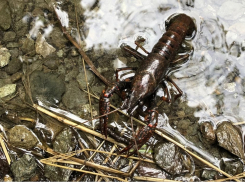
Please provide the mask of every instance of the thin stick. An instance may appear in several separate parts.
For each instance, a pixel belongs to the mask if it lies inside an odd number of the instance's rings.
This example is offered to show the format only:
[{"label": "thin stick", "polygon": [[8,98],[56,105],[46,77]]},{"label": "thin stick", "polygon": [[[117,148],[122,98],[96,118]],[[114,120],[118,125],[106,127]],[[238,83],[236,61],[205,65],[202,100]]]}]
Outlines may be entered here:
[{"label": "thin stick", "polygon": [[153,181],[156,182],[154,181],[168,182],[180,182],[178,181],[165,179],[159,178],[145,177],[139,176],[134,176],[133,178],[136,182],[137,180],[148,181]]}]

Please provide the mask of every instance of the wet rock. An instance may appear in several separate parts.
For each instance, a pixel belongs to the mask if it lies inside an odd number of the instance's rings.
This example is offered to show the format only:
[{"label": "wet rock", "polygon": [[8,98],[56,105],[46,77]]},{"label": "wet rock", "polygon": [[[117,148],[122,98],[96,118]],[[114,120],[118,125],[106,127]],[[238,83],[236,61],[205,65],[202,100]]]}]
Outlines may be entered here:
[{"label": "wet rock", "polygon": [[34,56],[36,52],[35,53],[35,49],[34,40],[32,38],[28,37],[26,38],[21,41],[22,43],[21,50],[22,50],[24,54],[28,54],[30,56]]},{"label": "wet rock", "polygon": [[28,149],[35,147],[38,142],[38,140],[36,136],[30,129],[23,125],[16,125],[7,132],[9,143],[17,147]]},{"label": "wet rock", "polygon": [[9,7],[8,2],[7,0],[1,0],[0,3],[0,28],[3,28],[1,29],[6,30],[10,28],[11,24],[11,15]]},{"label": "wet rock", "polygon": [[15,182],[16,181],[22,181],[27,180],[33,176],[35,175],[35,171],[37,168],[37,163],[35,161],[35,157],[32,156],[28,154],[24,154],[20,159],[16,161],[11,164],[11,170],[14,175]]},{"label": "wet rock", "polygon": [[9,74],[11,75],[17,72],[21,69],[22,65],[21,61],[17,58],[15,58],[15,57],[11,59],[9,63],[5,68],[5,71]]},{"label": "wet rock", "polygon": [[76,79],[76,78],[79,73],[79,68],[77,67],[73,67],[73,69],[69,71],[67,69],[67,72],[65,76],[65,82],[69,82]]},{"label": "wet rock", "polygon": [[16,34],[14,31],[9,31],[5,33],[3,39],[4,42],[8,42],[13,41],[15,40]]},{"label": "wet rock", "polygon": [[2,67],[6,66],[9,62],[11,54],[9,53],[8,49],[4,48],[0,48],[0,67]]},{"label": "wet rock", "polygon": [[28,24],[21,19],[19,20],[16,22],[15,22],[14,26],[14,30],[16,33],[17,37],[21,37],[28,33]]},{"label": "wet rock", "polygon": [[226,159],[222,159],[221,164],[221,169],[225,171],[227,173],[233,176],[239,174],[243,172],[243,165],[241,161],[237,159],[230,159],[224,158]]},{"label": "wet rock", "polygon": [[175,181],[188,182],[199,182],[200,181],[201,182],[201,180],[196,176],[187,177],[181,176],[182,177],[177,177],[174,179]]},{"label": "wet rock", "polygon": [[[53,143],[53,147],[54,151],[61,153],[65,153],[73,151],[76,145],[77,145],[77,141],[75,137],[74,133],[71,128],[66,128],[57,135]],[[69,178],[72,172],[71,170],[64,169],[56,167],[45,165],[45,176],[49,178],[52,181],[68,181]],[[69,167],[74,167],[71,165],[69,165]]]},{"label": "wet rock", "polygon": [[14,57],[15,58],[19,57],[20,53],[19,55],[19,49],[18,48],[14,48],[8,51],[10,52],[12,59]]},{"label": "wet rock", "polygon": [[77,82],[70,82],[66,87],[66,92],[62,98],[62,101],[65,106],[69,109],[78,109],[82,108],[83,105],[88,103],[88,101],[87,97],[84,92],[82,92],[79,88],[78,84],[75,83]]},{"label": "wet rock", "polygon": [[58,134],[55,139],[53,143],[53,147],[54,151],[61,153],[65,153],[70,152],[74,149],[77,144],[77,141],[73,131],[71,128],[66,128]]},{"label": "wet rock", "polygon": [[202,172],[201,176],[204,180],[217,179],[218,175],[218,172],[214,170],[204,169]]},{"label": "wet rock", "polygon": [[34,101],[40,100],[43,102],[48,102],[52,104],[56,104],[60,102],[62,96],[65,91],[65,85],[62,79],[55,74],[51,73],[45,73],[41,71],[35,71],[31,74],[30,79],[32,96]]},{"label": "wet rock", "polygon": [[228,122],[223,122],[223,123],[219,125],[216,131],[216,134],[219,145],[232,153],[237,156],[243,159],[244,159],[244,154],[242,140],[240,132],[238,132],[238,129],[230,123]]},{"label": "wet rock", "polygon": [[202,122],[200,126],[200,130],[203,138],[206,142],[206,143],[211,144],[215,143],[216,139],[215,131],[213,129],[213,125],[209,122]]},{"label": "wet rock", "polygon": [[8,0],[9,6],[11,10],[11,12],[15,15],[17,20],[21,20],[20,19],[22,20],[23,14],[22,14],[24,9],[25,9],[27,13],[29,11],[26,9],[27,3],[27,1],[20,1],[12,0]]},{"label": "wet rock", "polygon": [[54,47],[47,43],[44,37],[40,32],[37,37],[35,48],[36,48],[36,52],[44,57],[44,58],[52,53],[56,50]]},{"label": "wet rock", "polygon": [[164,142],[166,143],[160,143],[155,146],[154,151],[154,159],[157,165],[172,175],[179,174],[182,172],[182,164],[181,155],[178,148],[174,144],[169,142]]},{"label": "wet rock", "polygon": [[50,181],[68,181],[72,171],[70,170],[60,168],[53,166],[45,165],[44,169],[45,177],[49,178]]},{"label": "wet rock", "polygon": [[170,175],[165,172],[158,167],[157,165],[149,163],[143,162],[142,161],[137,169],[137,173],[138,171],[139,175],[149,177],[159,178],[164,179],[168,179],[169,176],[170,178]]},{"label": "wet rock", "polygon": [[49,38],[47,39],[51,41],[52,41],[53,45],[58,48],[61,49],[67,45],[65,44],[69,42],[68,41],[64,36],[59,27],[55,27],[51,33]]},{"label": "wet rock", "polygon": [[19,43],[15,42],[10,42],[5,46],[8,48],[18,48],[19,47]]},{"label": "wet rock", "polygon": [[[83,70],[77,75],[76,80],[77,80],[79,84],[82,89],[87,89],[87,85],[86,83],[84,70]],[[86,70],[87,80],[88,84],[91,86],[93,83],[95,79],[95,77],[94,73],[90,72],[92,71]]]},{"label": "wet rock", "polygon": [[[227,1],[223,3],[219,9],[217,13],[220,17],[225,19],[228,20],[235,20],[242,16],[244,12],[245,9],[242,3],[231,1]],[[237,13],[234,13],[235,12]]]},{"label": "wet rock", "polygon": [[11,95],[16,92],[16,84],[8,84],[6,85],[1,87],[0,90],[0,98],[3,98],[7,96]]},{"label": "wet rock", "polygon": [[44,65],[48,67],[48,68],[52,70],[57,69],[59,65],[59,61],[55,59],[54,60],[51,56],[51,58],[46,59],[44,63]]}]

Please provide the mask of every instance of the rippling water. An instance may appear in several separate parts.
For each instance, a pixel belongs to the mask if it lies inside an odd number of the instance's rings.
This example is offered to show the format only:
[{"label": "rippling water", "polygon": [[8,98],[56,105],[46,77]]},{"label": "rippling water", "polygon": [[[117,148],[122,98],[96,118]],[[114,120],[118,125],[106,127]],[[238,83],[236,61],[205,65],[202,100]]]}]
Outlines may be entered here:
[{"label": "rippling water", "polygon": [[201,117],[213,117],[209,114],[228,116],[235,118],[234,121],[243,121],[245,116],[244,107],[245,102],[244,97],[244,72],[245,61],[243,60],[244,54],[244,41],[245,33],[243,28],[245,19],[244,13],[245,3],[238,1],[181,1],[152,1],[148,0],[122,1],[107,0],[99,3],[95,9],[90,10],[96,1],[81,1],[81,6],[86,8],[85,14],[86,18],[85,25],[88,29],[85,40],[87,49],[94,47],[101,46],[108,49],[120,46],[122,43],[126,43],[134,47],[134,40],[139,36],[146,38],[146,43],[145,48],[150,51],[165,30],[165,20],[171,15],[175,13],[186,13],[195,19],[197,26],[197,35],[191,42],[194,48],[194,53],[191,59],[173,74],[179,87],[183,89],[191,107],[201,105],[203,109],[194,115]]}]

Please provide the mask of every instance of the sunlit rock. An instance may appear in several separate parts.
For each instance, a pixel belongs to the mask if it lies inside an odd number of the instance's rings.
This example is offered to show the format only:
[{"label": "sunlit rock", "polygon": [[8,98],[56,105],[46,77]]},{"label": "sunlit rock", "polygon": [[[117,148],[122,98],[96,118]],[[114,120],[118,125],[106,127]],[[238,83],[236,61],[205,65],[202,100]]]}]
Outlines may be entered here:
[{"label": "sunlit rock", "polygon": [[0,98],[4,98],[5,97],[13,94],[14,92],[15,94],[16,88],[16,84],[6,84],[8,85],[4,85],[4,86],[0,88]]},{"label": "sunlit rock", "polygon": [[0,67],[4,67],[5,66],[9,63],[11,55],[8,50],[9,49],[4,48],[0,48]]},{"label": "sunlit rock", "polygon": [[54,47],[47,43],[44,37],[40,32],[37,37],[36,44],[36,52],[44,57],[44,58],[52,53],[56,50]]},{"label": "sunlit rock", "polygon": [[37,136],[28,128],[26,126],[22,125],[17,125],[15,126],[9,130],[7,134],[8,138],[8,142],[12,145],[13,145],[17,147],[28,149],[35,147],[38,142]]}]

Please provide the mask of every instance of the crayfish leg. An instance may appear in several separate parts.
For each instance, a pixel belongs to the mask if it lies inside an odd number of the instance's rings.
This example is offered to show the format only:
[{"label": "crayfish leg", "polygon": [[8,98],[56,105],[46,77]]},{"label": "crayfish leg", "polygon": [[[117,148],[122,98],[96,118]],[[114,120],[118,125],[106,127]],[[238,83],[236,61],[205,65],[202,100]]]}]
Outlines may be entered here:
[{"label": "crayfish leg", "polygon": [[113,86],[110,88],[106,88],[108,89],[103,90],[100,96],[99,107],[100,117],[100,125],[102,134],[104,134],[107,139],[107,128],[108,118],[108,114],[110,111],[110,98],[114,92],[115,92],[120,89],[119,88],[117,84]]},{"label": "crayfish leg", "polygon": [[[130,156],[134,154],[150,139],[153,135],[155,131],[155,129],[158,123],[158,112],[155,110],[151,110],[149,111],[150,113],[145,117],[145,121],[149,123],[149,124],[145,126],[136,134],[135,139],[131,140],[131,141],[128,146],[119,152],[119,154],[121,154],[125,152],[128,152],[127,156]],[[152,123],[155,118],[155,122],[156,121],[153,125]],[[131,152],[128,151],[133,148],[133,151]]]}]

